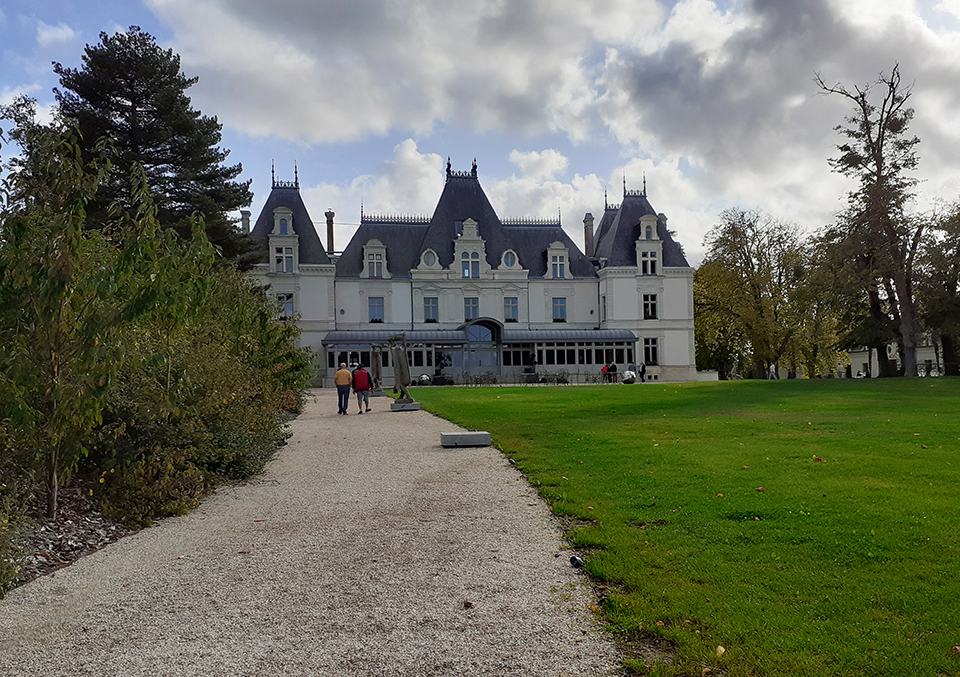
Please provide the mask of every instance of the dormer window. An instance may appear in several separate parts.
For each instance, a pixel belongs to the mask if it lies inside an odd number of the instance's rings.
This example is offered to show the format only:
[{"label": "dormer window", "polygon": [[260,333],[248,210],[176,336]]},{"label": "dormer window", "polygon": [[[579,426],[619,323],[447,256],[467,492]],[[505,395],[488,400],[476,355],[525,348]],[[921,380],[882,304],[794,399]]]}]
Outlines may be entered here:
[{"label": "dormer window", "polygon": [[502,259],[502,268],[513,268],[517,267],[518,263],[518,258],[516,254],[513,250],[508,250],[503,253]]},{"label": "dormer window", "polygon": [[561,255],[554,255],[552,258],[552,277],[556,279],[565,277],[565,256]]},{"label": "dormer window", "polygon": [[653,227],[651,226],[646,226],[645,231],[645,239],[648,240],[652,240],[653,238]]},{"label": "dormer window", "polygon": [[361,278],[378,279],[386,279],[391,277],[387,263],[387,250],[381,241],[374,239],[370,239],[363,247],[363,269],[361,273]]},{"label": "dormer window", "polygon": [[465,252],[467,251],[461,253],[462,277],[466,279],[468,278],[479,279],[480,275],[480,257],[478,252]]},{"label": "dormer window", "polygon": [[641,275],[657,275],[657,263],[658,257],[656,251],[640,251],[640,271]]},{"label": "dormer window", "polygon": [[293,247],[275,247],[275,273],[294,273],[294,251]]},{"label": "dormer window", "polygon": [[284,236],[289,235],[295,235],[292,225],[293,221],[293,215],[291,210],[286,207],[278,207],[273,211],[274,221],[274,225],[271,234]]},{"label": "dormer window", "polygon": [[378,253],[376,254],[370,253],[372,254],[368,254],[368,264],[367,262],[368,277],[373,278],[383,278],[383,255]]},{"label": "dormer window", "polygon": [[566,247],[559,241],[555,241],[549,247],[547,251],[547,262],[548,266],[546,276],[552,279],[562,279],[566,278],[567,266],[569,259],[569,253]]}]

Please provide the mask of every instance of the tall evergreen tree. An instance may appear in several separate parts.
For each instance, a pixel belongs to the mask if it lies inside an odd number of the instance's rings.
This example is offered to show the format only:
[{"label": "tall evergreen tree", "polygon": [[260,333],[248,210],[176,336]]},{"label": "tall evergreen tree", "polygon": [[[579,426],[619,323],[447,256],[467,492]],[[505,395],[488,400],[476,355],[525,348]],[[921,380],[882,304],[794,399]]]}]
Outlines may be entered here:
[{"label": "tall evergreen tree", "polygon": [[100,187],[90,210],[91,222],[101,220],[113,202],[130,207],[130,173],[136,165],[142,166],[161,226],[173,228],[184,238],[190,238],[190,217],[195,211],[203,215],[209,240],[220,249],[226,259],[237,259],[243,267],[256,258],[254,242],[240,232],[228,214],[252,202],[249,182],[235,182],[243,167],[223,164],[230,152],[220,148],[222,126],[215,117],[205,116],[193,108],[186,92],[199,79],[186,77],[181,71],[179,55],[158,46],[153,36],[132,25],[127,32],[100,33],[100,44],[85,47],[82,69],[72,69],[55,62],[53,66],[63,89],[54,89],[62,118],[75,121],[81,131],[84,155],[88,157],[101,153],[97,142],[104,138],[110,141],[113,170]]}]

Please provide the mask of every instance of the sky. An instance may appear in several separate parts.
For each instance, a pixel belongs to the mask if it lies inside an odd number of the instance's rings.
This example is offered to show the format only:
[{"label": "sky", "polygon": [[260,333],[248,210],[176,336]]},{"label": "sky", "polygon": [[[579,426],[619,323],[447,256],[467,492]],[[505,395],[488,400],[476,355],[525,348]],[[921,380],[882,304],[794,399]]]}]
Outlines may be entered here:
[{"label": "sky", "polygon": [[136,24],[180,55],[183,73],[200,79],[189,91],[194,107],[223,124],[223,146],[252,183],[254,219],[268,196],[273,164],[279,180],[293,180],[296,167],[304,200],[325,242],[324,211],[336,212],[336,249],[343,249],[364,213],[431,215],[442,191],[447,157],[455,170],[468,170],[476,158],[481,185],[501,217],[556,217],[580,246],[585,212],[601,217],[605,198],[619,204],[623,189],[646,189],[653,208],[666,215],[693,266],[702,259],[704,237],[726,208],[758,209],[812,233],[829,224],[846,203],[851,180],[831,172],[828,162],[841,139],[835,130],[852,111],[848,100],[819,93],[814,77],[851,87],[868,85],[898,64],[916,113],[910,130],[920,138],[916,209],[925,211],[960,197],[960,0],[272,0],[6,0],[0,7],[0,104],[27,93],[48,116],[58,81],[50,62],[79,68],[85,44],[97,44],[101,30],[111,34]]}]

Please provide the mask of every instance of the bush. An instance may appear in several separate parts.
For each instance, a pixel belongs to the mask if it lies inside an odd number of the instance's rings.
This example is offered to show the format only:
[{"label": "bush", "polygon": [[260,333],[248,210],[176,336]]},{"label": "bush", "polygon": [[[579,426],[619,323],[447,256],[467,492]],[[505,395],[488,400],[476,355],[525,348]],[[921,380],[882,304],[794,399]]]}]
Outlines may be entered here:
[{"label": "bush", "polygon": [[16,448],[8,435],[9,430],[4,421],[0,421],[0,598],[15,584],[21,567],[21,555],[16,546],[17,537],[27,524],[27,508],[32,497],[32,477],[28,467],[17,459]]},{"label": "bush", "polygon": [[132,528],[150,527],[158,518],[185,514],[197,505],[200,499],[211,491],[214,485],[214,477],[193,465],[188,459],[188,453],[175,449],[157,449],[140,459],[103,473],[100,480],[105,486],[101,504],[104,514]]}]

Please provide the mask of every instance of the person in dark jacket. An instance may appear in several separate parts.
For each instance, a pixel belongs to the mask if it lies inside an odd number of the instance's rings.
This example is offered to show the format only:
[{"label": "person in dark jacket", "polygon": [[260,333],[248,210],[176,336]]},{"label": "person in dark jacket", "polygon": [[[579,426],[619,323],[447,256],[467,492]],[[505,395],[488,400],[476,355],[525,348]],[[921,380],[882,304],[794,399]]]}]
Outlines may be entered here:
[{"label": "person in dark jacket", "polygon": [[370,412],[369,401],[369,393],[372,383],[372,378],[361,363],[353,373],[352,377],[353,389],[356,394],[359,408],[359,414],[364,413],[364,407],[366,407],[366,412]]}]

